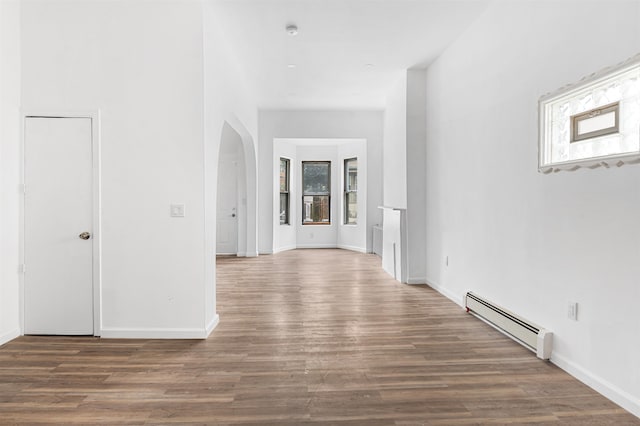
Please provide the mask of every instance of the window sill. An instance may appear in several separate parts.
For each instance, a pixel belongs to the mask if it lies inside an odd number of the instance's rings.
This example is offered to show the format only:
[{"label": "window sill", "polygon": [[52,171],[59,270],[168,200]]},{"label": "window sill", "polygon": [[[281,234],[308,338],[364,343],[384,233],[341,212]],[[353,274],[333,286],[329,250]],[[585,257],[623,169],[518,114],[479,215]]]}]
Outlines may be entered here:
[{"label": "window sill", "polygon": [[638,152],[624,154],[607,156],[578,160],[570,161],[559,163],[555,163],[538,167],[540,173],[547,174],[562,171],[574,171],[580,168],[584,168],[595,169],[601,167],[609,168],[613,166],[620,167],[625,164],[636,164],[640,163],[640,153]]}]

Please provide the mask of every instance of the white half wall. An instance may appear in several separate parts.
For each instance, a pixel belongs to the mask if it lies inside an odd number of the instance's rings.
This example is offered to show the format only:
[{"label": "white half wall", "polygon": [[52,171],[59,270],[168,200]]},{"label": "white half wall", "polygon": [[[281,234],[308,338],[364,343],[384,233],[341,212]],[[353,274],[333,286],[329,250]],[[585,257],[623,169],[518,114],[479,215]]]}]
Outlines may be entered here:
[{"label": "white half wall", "polygon": [[274,160],[274,140],[279,138],[288,139],[365,139],[367,143],[366,151],[368,172],[367,179],[367,198],[366,251],[371,252],[373,226],[381,223],[382,215],[378,208],[382,203],[382,159],[383,115],[382,111],[301,111],[263,110],[259,113],[259,175],[259,249],[261,253],[274,253],[274,215],[277,210],[274,206],[275,199],[273,195],[276,189],[274,177],[276,164]]},{"label": "white half wall", "polygon": [[18,187],[20,180],[20,99],[21,64],[20,53],[20,2],[16,0],[1,0],[0,5],[0,206],[0,345],[20,335],[19,288],[19,227],[20,197]]},{"label": "white half wall", "polygon": [[[553,362],[640,417],[640,367],[637,360],[640,349],[640,312],[635,305],[640,296],[640,229],[637,222],[640,209],[640,166],[636,165],[542,175],[537,170],[537,103],[540,96],[638,53],[640,49],[640,3],[616,0],[573,2],[493,2],[479,20],[438,58],[427,72],[427,92],[427,264],[428,282],[461,303],[464,292],[470,289],[554,332]],[[578,302],[578,321],[567,318],[568,302]]]}]

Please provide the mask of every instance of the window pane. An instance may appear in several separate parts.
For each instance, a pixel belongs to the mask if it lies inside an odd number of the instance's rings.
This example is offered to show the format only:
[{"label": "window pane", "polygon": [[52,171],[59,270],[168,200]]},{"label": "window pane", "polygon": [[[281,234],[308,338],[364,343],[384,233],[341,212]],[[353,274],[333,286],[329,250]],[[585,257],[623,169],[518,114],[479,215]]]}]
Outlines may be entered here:
[{"label": "window pane", "polygon": [[280,159],[280,192],[288,192],[288,185],[289,187],[288,178],[289,160],[285,159]]},{"label": "window pane", "polygon": [[357,224],[357,192],[347,192],[346,195],[346,214],[345,223],[354,225]]},{"label": "window pane", "polygon": [[280,224],[289,224],[289,194],[287,193],[280,193]]},{"label": "window pane", "polygon": [[323,195],[319,196],[303,196],[303,223],[329,223],[329,215],[330,209],[329,196]]},{"label": "window pane", "polygon": [[326,162],[321,163],[303,162],[303,173],[304,193],[330,193],[330,163]]},{"label": "window pane", "polygon": [[346,191],[357,191],[357,159],[351,159],[345,161],[345,187]]}]

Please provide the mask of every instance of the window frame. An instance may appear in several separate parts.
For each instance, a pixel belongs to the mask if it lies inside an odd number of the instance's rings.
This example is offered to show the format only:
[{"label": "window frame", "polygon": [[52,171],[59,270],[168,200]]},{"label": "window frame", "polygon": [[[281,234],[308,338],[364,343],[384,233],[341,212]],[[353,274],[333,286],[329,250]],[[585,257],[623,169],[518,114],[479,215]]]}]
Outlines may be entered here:
[{"label": "window frame", "polygon": [[[636,84],[640,79],[640,54],[617,65],[592,74],[576,83],[565,86],[558,90],[540,97],[538,103],[538,171],[545,174],[563,170],[572,171],[581,168],[593,169],[600,167],[621,166],[628,163],[640,162],[640,115],[638,111],[640,104],[640,97],[636,91],[628,91],[625,86]],[[580,134],[576,128],[591,115],[595,116],[614,112],[615,125]],[[582,99],[590,98],[588,103],[582,104]]]},{"label": "window frame", "polygon": [[[312,161],[301,161],[301,178],[302,182],[301,201],[301,222],[303,226],[310,225],[332,225],[331,218],[331,161],[319,161],[316,160]],[[328,190],[325,192],[307,192],[305,188],[305,164],[326,164],[328,168],[327,177],[328,182],[327,183]],[[309,196],[318,196],[327,197],[328,201],[328,222],[305,222],[305,197]]]},{"label": "window frame", "polygon": [[281,200],[283,195],[286,195],[286,200],[285,221],[283,222],[280,215],[279,219],[280,225],[291,225],[290,214],[290,159],[284,157],[280,157],[280,172],[282,169],[282,165],[283,161],[286,165],[285,178],[285,191],[283,191],[279,179],[280,194],[279,201]]},{"label": "window frame", "polygon": [[[344,216],[343,225],[352,226],[357,226],[358,223],[357,218],[357,195],[358,191],[357,187],[358,169],[357,163],[358,157],[353,157],[344,159],[343,163],[344,173],[344,186],[343,191],[344,213],[343,211]],[[356,198],[356,217],[354,222],[349,222],[349,194],[355,194]],[[349,174],[348,163],[353,161],[357,162],[356,163],[355,173],[356,179],[356,184],[355,189],[350,188],[349,181]]]}]

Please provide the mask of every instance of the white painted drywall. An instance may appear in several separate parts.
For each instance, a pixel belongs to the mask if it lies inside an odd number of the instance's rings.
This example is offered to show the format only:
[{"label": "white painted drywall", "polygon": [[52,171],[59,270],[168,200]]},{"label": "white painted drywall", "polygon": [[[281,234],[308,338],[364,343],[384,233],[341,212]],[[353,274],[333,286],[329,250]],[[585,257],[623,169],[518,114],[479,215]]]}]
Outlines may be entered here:
[{"label": "white painted drywall", "polygon": [[204,189],[205,211],[204,215],[205,271],[205,298],[206,322],[208,331],[216,322],[218,317],[216,307],[216,274],[215,269],[217,174],[219,148],[225,126],[229,126],[241,137],[245,166],[247,193],[245,210],[246,212],[246,256],[257,256],[257,188],[258,184],[257,165],[257,109],[251,93],[245,83],[243,71],[237,61],[219,21],[223,15],[218,8],[223,7],[222,3],[206,1],[203,6],[204,58],[204,168]]},{"label": "white painted drywall", "polygon": [[[425,186],[426,172],[425,168],[426,154],[426,112],[425,97],[426,71],[421,69],[406,70],[389,92],[385,114],[384,169],[385,207],[402,208],[403,236],[399,235],[400,216],[385,213],[385,217],[392,219],[393,223],[384,223],[383,228],[389,225],[390,229],[382,232],[388,241],[384,245],[387,249],[383,251],[383,264],[387,273],[393,259],[384,259],[385,255],[393,254],[391,238],[396,245],[396,278],[409,284],[424,284],[426,280],[426,264],[424,260],[426,255],[426,190]],[[402,263],[398,260],[401,252]]]},{"label": "white painted drywall", "polygon": [[426,280],[426,189],[425,185],[426,173],[426,70],[407,70],[406,121],[406,179],[407,187],[406,234],[407,256],[406,263],[407,282],[411,284],[424,284]]},{"label": "white painted drywall", "polygon": [[[202,4],[198,1],[49,1],[30,0],[22,2],[22,106],[30,110],[100,110],[102,174],[102,336],[200,337],[206,335],[205,296],[203,117],[204,100],[203,25]],[[186,204],[186,218],[170,218],[169,207],[173,202]]]},{"label": "white painted drywall", "polygon": [[386,108],[384,112],[383,172],[383,182],[384,206],[406,209],[407,205],[407,127],[407,72],[402,72],[395,84],[391,88],[386,100]]},{"label": "white painted drywall", "polygon": [[382,204],[382,159],[383,115],[382,111],[297,111],[263,110],[259,114],[259,174],[259,248],[261,253],[272,253],[274,249],[273,225],[274,221],[274,193],[275,189],[274,170],[275,164],[273,151],[276,138],[365,139],[367,143],[368,174],[367,179],[368,192],[367,205],[367,227],[366,231],[367,251],[371,251],[373,225],[381,223],[382,216],[378,206]]},{"label": "white painted drywall", "polygon": [[[637,217],[640,210],[640,166],[636,165],[542,175],[537,170],[537,101],[540,96],[591,73],[624,60],[640,51],[640,2],[602,1],[568,2],[497,2],[429,68],[427,82],[427,269],[429,282],[459,303],[469,289],[555,332],[552,361],[640,416],[640,368],[637,360],[640,352],[640,313],[635,305],[640,296],[640,230]],[[579,303],[578,322],[567,318],[567,305],[571,300]]]},{"label": "white painted drywall", "polygon": [[18,191],[20,180],[19,172],[20,144],[20,69],[20,4],[18,0],[1,0],[0,5],[0,205],[0,345],[20,334],[19,309],[19,276],[18,272],[19,256],[19,216],[21,197]]}]

